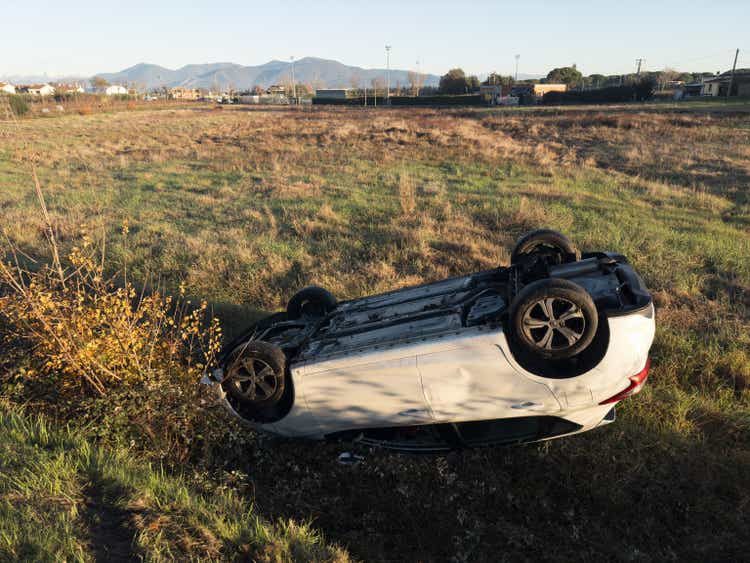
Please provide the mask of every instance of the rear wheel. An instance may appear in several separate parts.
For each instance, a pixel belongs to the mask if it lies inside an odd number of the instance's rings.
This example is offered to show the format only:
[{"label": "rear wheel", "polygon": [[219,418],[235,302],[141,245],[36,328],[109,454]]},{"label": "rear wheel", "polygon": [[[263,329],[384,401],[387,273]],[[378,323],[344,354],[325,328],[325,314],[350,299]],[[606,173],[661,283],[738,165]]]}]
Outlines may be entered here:
[{"label": "rear wheel", "polygon": [[570,358],[584,351],[592,342],[597,331],[598,317],[595,305],[587,291],[580,286],[568,280],[553,278],[539,280],[524,287],[516,296],[511,304],[510,317],[514,339],[527,351],[540,358],[556,360]]},{"label": "rear wheel", "polygon": [[580,253],[573,243],[563,234],[553,230],[545,229],[528,232],[517,241],[511,256],[511,263],[515,264],[526,261],[541,259],[549,265],[557,265],[570,262],[574,262],[580,259]]}]

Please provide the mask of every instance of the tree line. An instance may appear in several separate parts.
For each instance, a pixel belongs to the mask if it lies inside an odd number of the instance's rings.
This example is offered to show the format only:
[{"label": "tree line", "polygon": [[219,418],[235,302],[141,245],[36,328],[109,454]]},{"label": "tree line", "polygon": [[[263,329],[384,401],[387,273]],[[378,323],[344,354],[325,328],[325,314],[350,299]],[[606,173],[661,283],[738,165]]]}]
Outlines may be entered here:
[{"label": "tree line", "polygon": [[[657,89],[665,89],[675,82],[692,83],[714,75],[707,72],[679,72],[669,68],[659,71],[644,71],[639,74],[633,73],[618,75],[593,74],[586,76],[574,65],[565,67],[560,67],[550,70],[545,77],[538,79],[529,79],[517,81],[526,84],[566,84],[569,89],[591,89],[608,88],[622,86],[632,86],[645,82],[652,82]],[[460,68],[453,68],[441,77],[437,91],[445,95],[457,95],[470,93],[478,90],[480,85],[501,85],[503,90],[508,89],[516,83],[514,77],[493,72],[481,83],[476,75],[468,75]]]}]

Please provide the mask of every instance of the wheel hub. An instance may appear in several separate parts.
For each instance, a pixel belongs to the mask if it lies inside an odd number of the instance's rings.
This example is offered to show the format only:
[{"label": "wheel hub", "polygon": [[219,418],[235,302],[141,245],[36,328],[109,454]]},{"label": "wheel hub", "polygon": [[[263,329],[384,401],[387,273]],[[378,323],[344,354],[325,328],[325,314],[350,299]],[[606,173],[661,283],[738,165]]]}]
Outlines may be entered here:
[{"label": "wheel hub", "polygon": [[545,350],[560,350],[574,346],[582,337],[585,331],[586,323],[584,315],[579,306],[567,299],[558,297],[540,299],[529,306],[522,317],[524,337],[536,347]]}]

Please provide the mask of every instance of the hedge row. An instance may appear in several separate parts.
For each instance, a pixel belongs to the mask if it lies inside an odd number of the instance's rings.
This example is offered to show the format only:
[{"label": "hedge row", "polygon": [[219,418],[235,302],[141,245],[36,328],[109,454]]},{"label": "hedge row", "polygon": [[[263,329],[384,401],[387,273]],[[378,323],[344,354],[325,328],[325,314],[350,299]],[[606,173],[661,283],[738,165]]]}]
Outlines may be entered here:
[{"label": "hedge row", "polygon": [[551,92],[546,93],[543,97],[543,104],[585,103],[613,103],[633,101],[644,101],[653,97],[654,89],[652,82],[645,81],[638,84],[632,85],[609,87],[597,89],[581,91]]}]

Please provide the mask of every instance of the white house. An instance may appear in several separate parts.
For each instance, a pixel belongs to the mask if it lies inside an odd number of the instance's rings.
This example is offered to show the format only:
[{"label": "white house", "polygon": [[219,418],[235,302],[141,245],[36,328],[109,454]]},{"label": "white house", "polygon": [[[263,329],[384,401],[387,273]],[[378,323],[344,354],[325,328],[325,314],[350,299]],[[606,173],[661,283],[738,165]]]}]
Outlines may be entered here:
[{"label": "white house", "polygon": [[116,95],[128,95],[128,89],[122,86],[118,85],[109,85],[105,90],[105,94],[109,96]]},{"label": "white house", "polygon": [[0,92],[2,92],[10,94],[15,94],[16,90],[15,86],[9,83],[4,82],[0,82]]},{"label": "white house", "polygon": [[55,88],[49,84],[40,84],[36,85],[32,85],[19,88],[23,92],[33,95],[42,96],[47,96],[55,94]]}]

